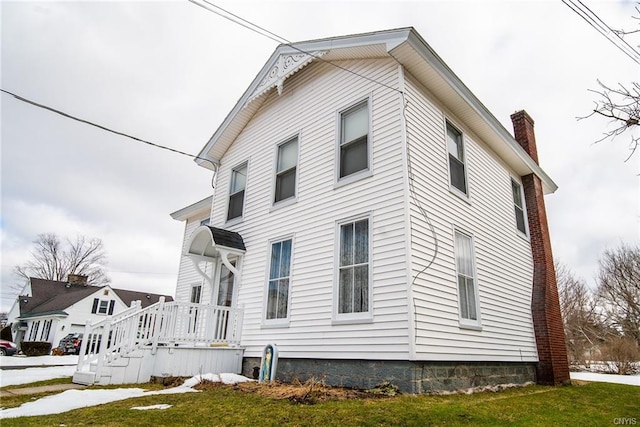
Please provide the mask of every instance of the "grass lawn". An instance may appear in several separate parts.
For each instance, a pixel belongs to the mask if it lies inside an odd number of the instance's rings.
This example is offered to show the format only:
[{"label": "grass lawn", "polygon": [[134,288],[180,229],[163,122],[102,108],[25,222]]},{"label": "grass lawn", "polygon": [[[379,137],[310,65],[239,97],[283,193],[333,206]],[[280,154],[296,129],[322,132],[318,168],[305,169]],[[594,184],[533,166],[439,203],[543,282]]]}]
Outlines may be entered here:
[{"label": "grass lawn", "polygon": [[[193,426],[216,425],[304,426],[308,425],[331,426],[387,426],[470,425],[477,426],[524,425],[547,426],[558,425],[591,426],[615,425],[614,420],[622,418],[635,419],[640,424],[640,387],[605,383],[590,383],[568,387],[531,386],[494,393],[481,393],[470,395],[428,396],[403,395],[389,398],[367,398],[327,401],[310,405],[305,405],[263,396],[255,392],[247,393],[230,386],[218,386],[196,393],[149,396],[110,403],[55,415],[1,420],[2,427],[19,426],[156,426],[167,425]],[[130,407],[167,404],[174,406],[165,410],[135,411]],[[4,401],[1,406],[14,406]]]}]

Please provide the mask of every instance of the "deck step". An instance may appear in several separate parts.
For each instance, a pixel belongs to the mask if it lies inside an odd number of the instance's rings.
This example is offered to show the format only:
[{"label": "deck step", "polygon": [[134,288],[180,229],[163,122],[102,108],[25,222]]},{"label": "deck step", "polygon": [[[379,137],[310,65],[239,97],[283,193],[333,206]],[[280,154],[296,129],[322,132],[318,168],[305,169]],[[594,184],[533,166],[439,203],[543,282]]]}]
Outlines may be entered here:
[{"label": "deck step", "polygon": [[81,371],[76,371],[73,376],[72,381],[73,383],[78,384],[89,385],[93,385],[95,381],[95,373],[93,372]]}]

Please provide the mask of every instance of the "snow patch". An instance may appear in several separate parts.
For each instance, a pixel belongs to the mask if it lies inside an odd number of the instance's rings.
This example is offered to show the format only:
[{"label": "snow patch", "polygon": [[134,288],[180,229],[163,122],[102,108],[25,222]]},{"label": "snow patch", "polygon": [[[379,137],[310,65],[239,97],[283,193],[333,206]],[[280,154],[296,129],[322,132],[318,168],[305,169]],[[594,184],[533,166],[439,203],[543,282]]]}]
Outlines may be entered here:
[{"label": "snow patch", "polygon": [[129,409],[136,410],[144,410],[163,409],[167,409],[173,406],[174,405],[164,404],[159,404],[155,405],[140,407],[133,407]]},{"label": "snow patch", "polygon": [[[45,397],[32,402],[28,402],[16,408],[0,409],[0,419],[28,416],[34,416],[63,413],[74,409],[102,404],[136,397],[193,392],[200,392],[191,388],[203,380],[215,382],[222,382],[226,384],[234,384],[240,382],[255,381],[239,375],[227,373],[215,374],[209,373],[192,377],[180,386],[156,391],[148,391],[138,388],[130,388],[78,390],[68,390],[58,394]],[[5,372],[12,372],[3,370],[3,378]]]}]

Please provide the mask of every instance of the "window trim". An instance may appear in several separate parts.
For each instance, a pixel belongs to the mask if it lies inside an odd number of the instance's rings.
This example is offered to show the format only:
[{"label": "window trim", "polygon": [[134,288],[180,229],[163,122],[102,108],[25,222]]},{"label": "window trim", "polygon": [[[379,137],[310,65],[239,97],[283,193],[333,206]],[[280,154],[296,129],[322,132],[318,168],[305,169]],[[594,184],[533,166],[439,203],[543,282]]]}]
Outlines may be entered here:
[{"label": "window trim", "polygon": [[[249,163],[248,159],[238,163],[233,167],[231,168],[229,176],[228,190],[226,207],[225,216],[226,219],[225,224],[241,222],[244,218],[247,196],[247,191],[249,172]],[[243,167],[246,167],[246,173],[245,182],[243,199],[242,211],[240,215],[232,218],[229,218],[230,201],[232,196],[239,193],[239,191],[232,194],[231,191],[233,183],[234,172]]]},{"label": "window trim", "polygon": [[[445,150],[447,163],[447,167],[449,188],[452,193],[466,201],[470,201],[470,194],[471,194],[468,176],[468,162],[466,145],[465,140],[465,133],[459,129],[462,129],[449,119],[445,118],[444,136],[445,138]],[[448,131],[450,127],[459,134],[462,147],[462,156],[463,158],[462,163],[464,170],[464,180],[466,192],[464,192],[452,184],[451,165],[451,155],[449,151],[448,140]]]},{"label": "window trim", "polygon": [[[261,327],[265,328],[278,327],[284,328],[288,327],[290,323],[291,313],[292,287],[294,272],[295,246],[295,234],[289,234],[268,240],[266,254],[267,254],[266,263],[266,270],[264,283],[263,303],[263,307],[261,319]],[[270,277],[270,263],[273,245],[277,243],[286,241],[291,239],[291,252],[289,272],[289,286],[287,298],[287,316],[283,318],[267,319],[268,303],[268,297]]]},{"label": "window trim", "polygon": [[[514,209],[515,229],[519,235],[528,239],[529,238],[529,234],[528,219],[526,202],[524,192],[524,188],[521,182],[517,180],[512,176],[510,177],[511,185],[511,193],[513,196],[513,188],[514,184],[518,186],[520,190],[520,195],[522,207],[518,207],[512,197],[512,201]],[[516,211],[517,207],[521,209],[523,214],[524,232],[518,228],[518,223]]]},{"label": "window trim", "polygon": [[[334,187],[339,187],[368,177],[373,175],[373,136],[372,132],[373,122],[372,117],[373,113],[372,106],[372,92],[348,104],[347,106],[336,111],[336,121],[335,130],[336,138],[334,158]],[[344,115],[359,108],[362,104],[366,104],[368,115],[367,152],[367,168],[358,171],[343,177],[340,176],[341,162],[342,132],[342,119]]]},{"label": "window trim", "polygon": [[[271,202],[272,209],[274,209],[290,205],[296,203],[298,198],[299,173],[300,149],[300,139],[301,132],[299,132],[287,138],[276,144],[273,165]],[[293,141],[293,140],[297,140],[297,152],[295,168],[295,180],[294,195],[283,200],[276,201],[276,190],[278,173],[278,156],[280,148],[281,147]],[[287,172],[293,168],[290,168],[286,170]]]},{"label": "window trim", "polygon": [[[362,214],[352,216],[335,221],[334,264],[333,295],[332,308],[332,324],[344,324],[367,323],[373,322],[373,212],[367,212]],[[339,282],[340,260],[341,230],[342,226],[350,223],[354,223],[364,219],[368,220],[368,299],[368,311],[364,312],[348,313],[339,313]]]},{"label": "window trim", "polygon": [[[201,304],[202,302],[202,292],[203,288],[202,283],[194,283],[190,285],[189,300],[190,304]],[[198,292],[198,301],[196,302],[193,301],[194,293],[195,288],[200,288]]]},{"label": "window trim", "polygon": [[[481,314],[481,310],[479,294],[479,285],[477,269],[477,260],[475,246],[475,238],[473,234],[465,231],[459,227],[454,227],[453,232],[453,239],[454,251],[453,255],[454,259],[454,271],[455,275],[454,279],[457,304],[459,327],[463,329],[482,330]],[[460,305],[461,300],[458,281],[459,278],[457,257],[456,234],[459,234],[468,238],[469,238],[471,247],[472,268],[474,284],[474,293],[476,313],[477,320],[462,317],[462,313]]]}]

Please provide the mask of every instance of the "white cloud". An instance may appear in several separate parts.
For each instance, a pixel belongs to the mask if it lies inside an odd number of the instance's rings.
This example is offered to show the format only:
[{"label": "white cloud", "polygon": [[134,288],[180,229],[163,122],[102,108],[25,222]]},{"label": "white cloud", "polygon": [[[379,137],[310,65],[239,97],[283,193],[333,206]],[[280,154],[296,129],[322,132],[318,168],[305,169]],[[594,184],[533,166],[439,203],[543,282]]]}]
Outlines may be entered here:
[{"label": "white cloud", "polygon": [[[546,197],[555,255],[590,280],[603,247],[622,241],[638,242],[638,159],[626,163],[626,140],[591,145],[603,132],[606,123],[595,118],[577,122],[574,117],[589,113],[597,78],[612,84],[638,79],[637,66],[560,2],[288,2],[221,2],[222,6],[293,41],[409,26],[413,26],[508,130],[510,113],[525,108],[535,119],[541,165],[561,187],[556,194]],[[2,87],[28,98],[151,141],[196,154],[227,115],[277,44],[188,2],[4,2],[2,8]],[[2,283],[4,299],[11,266],[22,261],[37,233],[48,232],[95,235],[104,239],[114,286],[172,294],[184,228],[167,214],[211,194],[210,174],[189,159],[84,125],[1,95],[2,112]],[[614,28],[632,24],[633,2],[604,2],[588,4]]]}]

